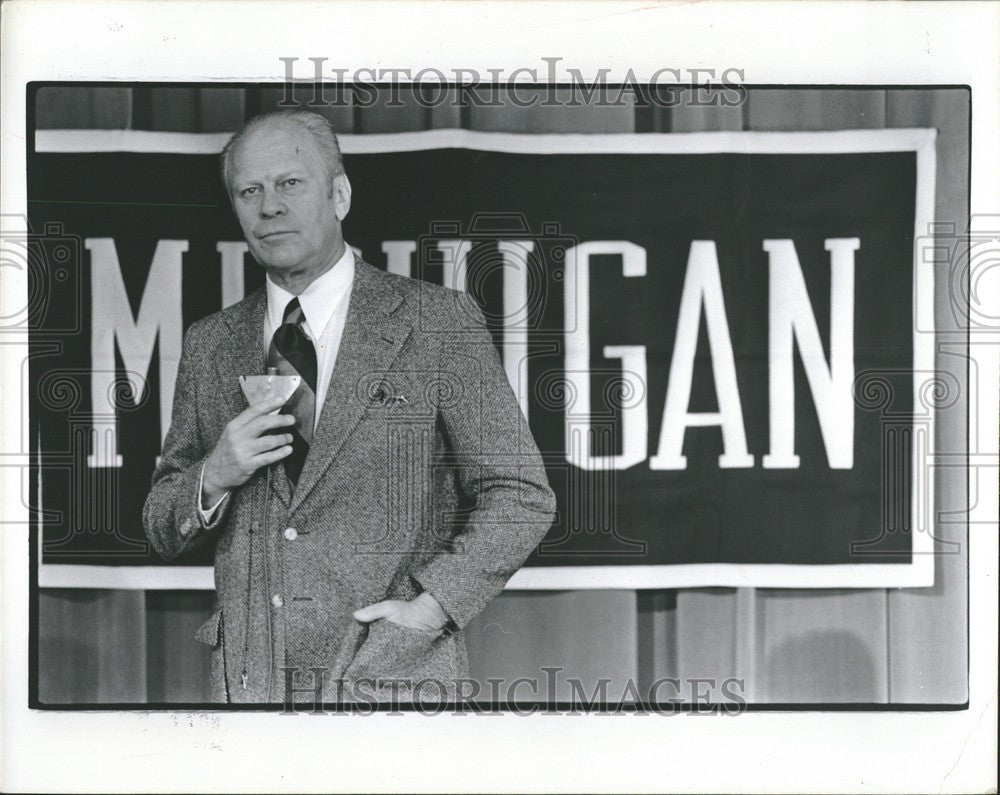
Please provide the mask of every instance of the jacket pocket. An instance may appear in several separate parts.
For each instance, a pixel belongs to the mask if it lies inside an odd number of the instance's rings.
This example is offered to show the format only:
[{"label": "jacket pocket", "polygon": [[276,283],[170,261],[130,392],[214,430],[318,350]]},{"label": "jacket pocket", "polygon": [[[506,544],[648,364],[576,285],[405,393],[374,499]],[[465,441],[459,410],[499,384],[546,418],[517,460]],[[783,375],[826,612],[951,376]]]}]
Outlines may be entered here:
[{"label": "jacket pocket", "polygon": [[214,648],[219,646],[221,642],[222,622],[222,611],[217,609],[208,620],[204,622],[196,632],[194,638],[200,642]]},{"label": "jacket pocket", "polygon": [[[406,627],[384,618],[370,625],[368,636],[344,674],[344,679],[405,679],[416,681],[425,678],[448,678],[451,674],[450,667],[442,657],[442,631],[427,631]],[[449,655],[444,654],[444,658],[450,659]]]},{"label": "jacket pocket", "polygon": [[225,657],[223,615],[221,610],[217,610],[195,633],[194,639],[211,647],[211,657],[209,691],[210,700],[215,703],[229,703],[229,695]]}]

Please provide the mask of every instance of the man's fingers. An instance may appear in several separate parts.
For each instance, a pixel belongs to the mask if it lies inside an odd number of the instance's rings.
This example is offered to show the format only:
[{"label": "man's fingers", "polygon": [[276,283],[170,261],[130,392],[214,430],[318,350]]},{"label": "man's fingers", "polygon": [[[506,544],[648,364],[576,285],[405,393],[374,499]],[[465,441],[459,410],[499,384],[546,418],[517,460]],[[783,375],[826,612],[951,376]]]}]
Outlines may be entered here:
[{"label": "man's fingers", "polygon": [[395,608],[394,601],[386,601],[378,602],[353,612],[353,616],[358,622],[367,623],[380,619],[385,618],[395,613]]},{"label": "man's fingers", "polygon": [[253,437],[259,436],[267,431],[277,428],[289,427],[293,426],[296,422],[294,415],[286,414],[276,414],[272,415],[257,416],[251,419],[245,426],[246,433]]},{"label": "man's fingers", "polygon": [[256,455],[264,453],[274,449],[278,447],[292,444],[293,438],[291,434],[268,434],[256,438],[250,441],[248,447],[251,455]]},{"label": "man's fingers", "polygon": [[237,416],[241,424],[245,424],[256,419],[267,415],[281,408],[286,401],[280,397],[272,397],[271,399],[265,400],[251,405]]},{"label": "man's fingers", "polygon": [[275,463],[286,457],[291,453],[293,449],[291,445],[285,445],[270,451],[260,454],[250,459],[251,464],[255,470],[261,467]]}]

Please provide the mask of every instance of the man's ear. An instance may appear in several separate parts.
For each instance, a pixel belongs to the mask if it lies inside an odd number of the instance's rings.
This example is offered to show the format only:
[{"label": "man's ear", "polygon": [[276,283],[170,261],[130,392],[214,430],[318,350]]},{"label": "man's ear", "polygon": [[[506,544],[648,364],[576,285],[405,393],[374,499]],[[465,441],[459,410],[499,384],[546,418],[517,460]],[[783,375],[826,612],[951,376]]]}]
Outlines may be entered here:
[{"label": "man's ear", "polygon": [[335,213],[338,220],[342,222],[349,212],[351,204],[352,187],[346,174],[340,174],[334,177],[332,189],[332,197],[335,203]]}]

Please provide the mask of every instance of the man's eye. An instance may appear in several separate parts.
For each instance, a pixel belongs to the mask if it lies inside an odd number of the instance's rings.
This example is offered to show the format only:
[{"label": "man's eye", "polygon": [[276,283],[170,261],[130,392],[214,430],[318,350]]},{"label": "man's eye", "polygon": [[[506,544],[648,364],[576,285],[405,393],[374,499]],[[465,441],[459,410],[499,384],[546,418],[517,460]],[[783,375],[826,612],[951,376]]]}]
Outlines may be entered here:
[{"label": "man's eye", "polygon": [[302,181],[297,178],[290,178],[285,181],[285,186],[294,186],[300,183]]},{"label": "man's eye", "polygon": [[257,187],[249,187],[241,190],[241,196],[246,197],[254,194],[258,189]]}]

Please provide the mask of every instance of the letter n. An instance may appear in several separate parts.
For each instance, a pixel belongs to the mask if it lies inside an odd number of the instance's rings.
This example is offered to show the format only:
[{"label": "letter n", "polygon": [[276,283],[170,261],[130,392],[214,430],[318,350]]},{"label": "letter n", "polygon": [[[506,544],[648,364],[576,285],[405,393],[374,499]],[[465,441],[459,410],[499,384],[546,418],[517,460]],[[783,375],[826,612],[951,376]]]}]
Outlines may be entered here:
[{"label": "letter n", "polygon": [[794,453],[795,409],[793,350],[796,342],[814,402],[830,468],[850,469],[853,465],[854,415],[853,389],[854,371],[854,252],[860,248],[859,238],[827,239],[824,246],[830,253],[831,270],[830,311],[830,362],[827,361],[793,241],[787,239],[765,240],[762,246],[769,255],[769,319],[770,451],[763,459],[764,468],[799,468],[799,457]]}]

